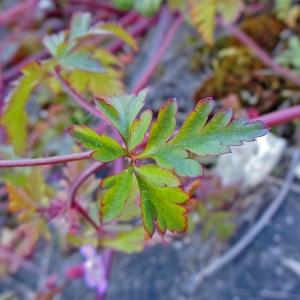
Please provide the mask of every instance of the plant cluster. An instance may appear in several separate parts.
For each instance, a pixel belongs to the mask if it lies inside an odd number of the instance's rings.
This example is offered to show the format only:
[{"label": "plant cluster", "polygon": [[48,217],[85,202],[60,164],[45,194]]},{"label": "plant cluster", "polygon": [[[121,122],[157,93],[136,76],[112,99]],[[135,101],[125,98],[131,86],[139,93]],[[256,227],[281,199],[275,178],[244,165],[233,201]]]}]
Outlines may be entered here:
[{"label": "plant cluster", "polygon": [[[16,272],[20,266],[40,275],[41,269],[26,259],[33,254],[39,239],[51,240],[55,234],[64,253],[78,247],[86,262],[66,270],[65,278],[71,280],[83,276],[88,286],[97,290],[97,299],[104,299],[108,286],[109,269],[114,251],[129,253],[141,251],[147,246],[192,229],[191,215],[196,213],[200,219],[203,239],[215,233],[218,238],[225,240],[233,234],[235,226],[231,219],[232,213],[229,209],[235,194],[235,187],[224,187],[218,181],[210,192],[200,195],[195,192],[201,185],[204,169],[201,158],[208,156],[216,156],[232,152],[230,146],[240,146],[266,134],[271,126],[291,120],[300,115],[298,106],[253,120],[245,116],[234,118],[234,111],[228,107],[215,110],[213,98],[198,99],[194,109],[188,115],[179,129],[176,124],[177,100],[172,98],[166,101],[154,119],[152,109],[144,109],[148,88],[144,88],[184,17],[198,30],[210,49],[217,50],[218,44],[213,48],[215,26],[222,26],[235,35],[243,45],[243,49],[220,51],[213,64],[217,80],[215,92],[221,98],[224,85],[230,85],[223,96],[236,92],[237,85],[247,89],[249,78],[244,80],[254,62],[261,68],[265,63],[298,87],[300,79],[285,67],[299,68],[296,56],[290,57],[297,49],[299,42],[296,37],[290,37],[283,51],[274,59],[233,24],[246,14],[247,2],[240,0],[223,1],[209,0],[167,1],[167,6],[161,1],[148,1],[115,0],[106,3],[78,2],[91,11],[98,5],[106,12],[98,15],[81,11],[81,5],[70,19],[70,30],[58,27],[37,42],[43,52],[22,64],[21,73],[14,65],[19,54],[3,67],[4,72],[1,80],[0,131],[0,185],[0,217],[6,220],[0,232],[0,275]],[[125,92],[123,77],[126,64],[130,62],[138,46],[136,38],[158,21],[165,32],[155,42],[157,52],[131,94]],[[63,290],[65,284],[59,284],[54,275],[47,274],[45,289],[36,294],[36,299],[52,299]],[[14,26],[13,16],[22,15],[24,8],[35,8],[35,0],[21,5],[5,18],[5,10],[0,16],[0,21],[9,28]],[[292,11],[293,5],[284,6],[285,15],[279,14],[282,3],[278,1],[275,11],[281,21]],[[48,16],[64,9],[66,4],[54,1],[56,6]],[[240,56],[247,57],[240,64],[241,68],[235,71],[235,59]],[[7,85],[17,78],[12,89]],[[260,82],[252,88],[256,93]],[[257,75],[253,69],[251,75],[257,79]],[[233,48],[237,41],[230,41]],[[101,249],[100,255],[95,249]]]}]

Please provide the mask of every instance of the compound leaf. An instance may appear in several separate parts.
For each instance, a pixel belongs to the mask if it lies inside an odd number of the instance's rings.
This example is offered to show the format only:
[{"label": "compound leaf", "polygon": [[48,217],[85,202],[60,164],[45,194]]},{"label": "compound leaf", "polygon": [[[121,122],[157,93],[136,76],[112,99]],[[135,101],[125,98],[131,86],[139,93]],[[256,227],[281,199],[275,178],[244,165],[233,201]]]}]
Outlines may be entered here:
[{"label": "compound leaf", "polygon": [[147,165],[140,167],[135,167],[134,170],[139,184],[141,199],[141,209],[144,227],[149,235],[152,236],[155,229],[155,221],[157,221],[157,227],[160,232],[164,234],[167,229],[173,232],[185,232],[187,225],[187,219],[185,215],[187,213],[187,209],[183,205],[190,199],[190,195],[182,190],[181,188],[177,187],[180,183],[179,179],[170,171],[160,169],[158,166],[153,167],[152,165]]},{"label": "compound leaf", "polygon": [[116,175],[109,177],[105,179],[101,182],[101,189],[108,189],[101,200],[100,219],[102,223],[108,223],[112,221],[117,217],[120,216],[124,208],[125,203],[129,197],[132,189],[133,181],[133,173],[131,168],[129,168],[124,171]]},{"label": "compound leaf", "polygon": [[121,146],[113,139],[107,136],[97,133],[88,127],[83,125],[81,126],[75,125],[68,128],[67,129],[68,132],[72,137],[80,146],[88,149],[95,150],[91,155],[96,160],[102,162],[108,162],[114,160],[127,154],[126,150]]},{"label": "compound leaf", "polygon": [[179,131],[173,138],[170,138],[175,128],[175,117],[177,106],[176,100],[169,100],[162,108],[159,113],[157,121],[154,122],[150,130],[148,142],[143,152],[135,156],[139,159],[152,158],[162,167],[168,169],[174,169],[177,174],[181,176],[195,176],[202,175],[202,169],[198,162],[188,158],[188,154],[187,150],[200,156],[211,155],[220,155],[230,152],[230,146],[238,146],[243,144],[243,141],[254,141],[256,137],[265,135],[269,129],[263,122],[257,121],[249,122],[248,118],[242,117],[230,122],[233,115],[232,109],[220,109],[210,121],[206,124],[209,113],[213,110],[213,100],[209,98],[203,100],[199,101],[194,111],[189,115]]}]

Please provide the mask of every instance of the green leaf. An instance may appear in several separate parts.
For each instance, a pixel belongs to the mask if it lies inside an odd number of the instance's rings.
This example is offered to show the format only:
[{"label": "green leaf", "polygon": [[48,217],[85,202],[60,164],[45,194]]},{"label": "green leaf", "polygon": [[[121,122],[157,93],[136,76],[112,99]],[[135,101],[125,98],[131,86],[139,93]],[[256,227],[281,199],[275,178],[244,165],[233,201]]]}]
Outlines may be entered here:
[{"label": "green leaf", "polygon": [[149,109],[142,113],[140,119],[136,120],[132,125],[130,131],[130,139],[128,143],[128,147],[129,151],[130,151],[135,148],[138,144],[142,142],[149,127],[152,120],[152,111],[153,110]]},{"label": "green leaf", "polygon": [[138,45],[135,39],[125,30],[121,27],[116,24],[109,23],[105,23],[98,26],[101,29],[103,29],[113,34],[130,46],[136,51],[138,50]]},{"label": "green leaf", "polygon": [[69,70],[79,69],[92,72],[105,72],[105,70],[99,60],[95,59],[92,58],[92,54],[90,52],[82,51],[78,51],[70,53],[69,54],[70,48],[73,48],[73,46],[65,43],[60,45],[58,50],[57,57],[59,63],[65,68]]},{"label": "green leaf", "polygon": [[135,9],[142,14],[148,17],[152,16],[157,13],[163,1],[161,0],[145,0],[141,1],[135,1],[134,6]]},{"label": "green leaf", "polygon": [[81,126],[75,125],[67,128],[68,133],[75,139],[80,146],[92,150],[96,150],[91,154],[94,159],[101,162],[108,162],[114,160],[127,154],[126,150],[121,146],[113,139],[104,135],[97,133],[88,127],[83,125]]},{"label": "green leaf", "polygon": [[221,0],[218,4],[217,11],[221,14],[222,18],[225,23],[231,23],[235,21],[239,16],[244,8],[244,4],[242,0],[227,0],[226,2],[222,1]]},{"label": "green leaf", "polygon": [[98,73],[90,72],[78,69],[73,70],[67,80],[74,90],[81,93],[88,91],[94,95],[96,95],[99,97],[107,97],[113,94],[120,94],[124,92],[124,86],[122,81],[122,77],[120,72],[106,66],[106,73]]},{"label": "green leaf", "polygon": [[188,151],[201,156],[210,155],[218,155],[230,152],[230,146],[238,146],[243,144],[243,141],[254,141],[256,137],[265,135],[269,129],[263,122],[257,121],[250,122],[246,117],[239,118],[231,122],[233,114],[232,109],[220,109],[210,121],[206,124],[209,113],[213,110],[213,101],[210,97],[209,98],[199,101],[194,111],[189,115],[179,131],[172,139],[171,136],[175,128],[175,117],[177,106],[176,101],[171,99],[160,110],[157,121],[153,122],[150,132],[148,142],[143,152],[135,156],[139,159],[152,158],[163,168],[174,170],[179,176],[190,176],[190,177],[202,175],[202,169],[200,165],[197,161],[188,158]]},{"label": "green leaf", "polygon": [[128,199],[130,195],[132,189],[133,181],[133,173],[131,168],[129,168],[124,171],[116,175],[107,178],[102,181],[100,185],[102,189],[108,189],[108,190],[103,197],[101,201],[101,205],[100,214],[101,223],[108,223],[112,221],[117,217],[120,216],[124,208],[125,203]]},{"label": "green leaf", "polygon": [[49,51],[52,55],[54,57],[58,56],[57,55],[58,47],[64,42],[65,38],[65,32],[62,31],[58,33],[46,36],[43,40],[43,43],[44,45]]},{"label": "green leaf", "polygon": [[128,10],[133,9],[134,5],[134,0],[112,0],[113,3],[116,7],[117,8],[121,10]]},{"label": "green leaf", "polygon": [[215,24],[215,19],[218,3],[219,5],[220,0],[189,0],[188,5],[189,3],[190,9],[190,14],[192,21],[196,27],[198,31],[206,42],[211,45],[213,44],[213,40]]},{"label": "green leaf", "polygon": [[9,140],[14,146],[15,152],[19,154],[23,153],[26,148],[27,131],[26,127],[28,123],[28,116],[25,107],[30,95],[35,87],[41,83],[47,76],[41,68],[41,66],[36,62],[27,64],[24,68],[23,66],[22,72],[24,75],[11,95],[8,104],[8,106],[4,114],[0,120],[0,124],[5,126]]},{"label": "green leaf", "polygon": [[71,41],[86,34],[90,26],[91,20],[91,14],[89,13],[83,13],[79,12],[81,13],[75,13],[72,17],[70,34],[69,39]]},{"label": "green leaf", "polygon": [[150,236],[153,235],[155,228],[155,221],[157,221],[157,227],[161,233],[165,233],[167,229],[171,231],[180,233],[185,231],[187,226],[187,220],[186,216],[187,210],[183,205],[190,199],[190,195],[177,186],[181,183],[176,176],[170,171],[160,169],[158,166],[153,167],[152,165],[146,165],[141,167],[135,167],[134,169],[139,185],[141,197],[141,208],[144,227]]},{"label": "green leaf", "polygon": [[113,238],[105,238],[101,241],[101,245],[108,248],[127,253],[131,253],[138,252],[142,251],[144,249],[145,233],[143,227],[138,227],[128,232],[124,232],[120,233],[117,237]]},{"label": "green leaf", "polygon": [[[139,189],[137,181],[135,176],[133,176],[133,182],[131,192],[126,202],[123,210],[121,215],[118,219],[119,222],[130,222],[134,219],[140,217],[141,214],[139,204],[138,206],[137,200],[139,196]],[[115,226],[117,225],[113,225],[111,226]],[[106,227],[107,228],[108,224]]]},{"label": "green leaf", "polygon": [[130,139],[131,131],[131,127],[136,117],[143,106],[144,106],[147,93],[147,89],[144,89],[136,95],[130,95],[126,94],[121,96],[115,96],[109,97],[106,101],[102,99],[95,99],[96,104],[107,118],[115,127],[119,132],[123,138],[127,146]]}]

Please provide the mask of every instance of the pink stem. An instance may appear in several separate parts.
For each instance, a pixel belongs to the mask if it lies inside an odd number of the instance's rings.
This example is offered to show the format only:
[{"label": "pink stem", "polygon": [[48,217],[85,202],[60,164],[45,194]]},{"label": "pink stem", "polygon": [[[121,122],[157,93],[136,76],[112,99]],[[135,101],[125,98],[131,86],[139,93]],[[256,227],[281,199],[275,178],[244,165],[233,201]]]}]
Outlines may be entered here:
[{"label": "pink stem", "polygon": [[289,70],[279,65],[258,45],[246,34],[234,25],[226,24],[220,19],[218,19],[218,23],[225,28],[233,35],[238,39],[244,44],[250,48],[253,52],[263,63],[272,68],[282,76],[286,78],[294,83],[299,86],[300,86],[300,78],[294,74]]},{"label": "pink stem", "polygon": [[14,21],[16,17],[20,17],[19,15],[30,9],[36,5],[37,1],[38,0],[32,0],[21,3],[18,5],[8,10],[1,13],[0,16],[0,26],[6,25]]},{"label": "pink stem", "polygon": [[18,263],[21,266],[39,275],[45,274],[44,273],[42,270],[32,263],[24,259],[19,257],[15,254],[12,252],[1,246],[0,247],[0,255],[2,255],[8,259],[9,261]]},{"label": "pink stem", "polygon": [[[115,252],[112,250],[108,249],[104,249],[103,252],[103,257],[104,265],[106,272],[106,279],[109,280],[110,273],[112,264],[113,258]],[[106,296],[106,295],[107,290],[104,294],[100,295],[97,294],[97,300],[105,300]]]},{"label": "pink stem", "polygon": [[104,124],[105,123],[108,121],[104,118],[103,114],[92,105],[88,103],[85,99],[72,88],[68,82],[64,80],[57,70],[54,70],[53,73],[54,77],[57,79],[64,89],[67,94],[72,98],[87,111],[97,117],[103,120]]},{"label": "pink stem", "polygon": [[76,194],[78,190],[83,183],[89,176],[93,174],[98,170],[106,165],[105,163],[94,162],[80,174],[72,184],[69,190],[68,201],[68,206],[72,208],[73,208],[75,204],[75,200]]},{"label": "pink stem", "polygon": [[264,122],[270,127],[291,121],[296,118],[300,118],[300,105],[298,105],[278,111],[266,114],[258,117],[252,120],[259,120]]},{"label": "pink stem", "polygon": [[169,32],[166,36],[159,50],[156,54],[154,59],[153,59],[152,63],[140,79],[133,90],[133,93],[138,93],[146,84],[151,77],[155,69],[159,63],[165,52],[170,43],[181,24],[183,19],[183,15],[181,13],[174,22],[174,23]]},{"label": "pink stem", "polygon": [[28,63],[38,60],[41,60],[46,58],[49,56],[49,52],[46,50],[41,50],[43,51],[34,54],[26,58],[17,64],[12,67],[12,68],[3,73],[3,80],[4,84],[7,84],[11,81],[17,78],[20,73],[20,69],[25,65]]},{"label": "pink stem", "polygon": [[5,210],[7,210],[9,206],[9,203],[7,202],[2,202],[4,203],[0,203],[0,211]]},{"label": "pink stem", "polygon": [[98,233],[102,230],[101,229],[88,214],[78,203],[74,202],[74,208],[81,214],[83,218],[87,220],[91,225],[91,226],[95,228],[95,229]]},{"label": "pink stem", "polygon": [[85,152],[60,156],[56,156],[45,158],[26,159],[20,160],[0,160],[0,168],[25,167],[28,166],[34,166],[47,165],[58,164],[67,162],[80,160],[89,159],[90,157],[91,152],[89,151],[90,152]]},{"label": "pink stem", "polygon": [[[149,19],[143,18],[141,22],[137,23],[134,27],[127,31],[134,37],[141,35],[143,33],[150,27],[157,22],[157,16],[155,16]],[[117,52],[118,51],[123,47],[124,43],[123,41],[117,40],[107,47],[107,50],[113,53]]]}]

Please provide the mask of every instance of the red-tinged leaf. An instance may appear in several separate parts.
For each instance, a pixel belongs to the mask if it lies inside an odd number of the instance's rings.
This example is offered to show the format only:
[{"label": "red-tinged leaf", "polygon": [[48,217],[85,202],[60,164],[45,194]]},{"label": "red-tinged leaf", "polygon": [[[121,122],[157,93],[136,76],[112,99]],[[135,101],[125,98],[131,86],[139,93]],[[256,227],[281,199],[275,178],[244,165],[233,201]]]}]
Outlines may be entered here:
[{"label": "red-tinged leaf", "polygon": [[36,205],[33,202],[24,191],[20,188],[16,187],[9,182],[6,182],[7,192],[8,190],[9,207],[9,211],[12,212],[16,212],[24,210],[29,210],[33,213],[36,209]]},{"label": "red-tinged leaf", "polygon": [[133,123],[130,130],[130,139],[128,143],[128,149],[129,151],[133,150],[136,146],[142,142],[145,137],[146,134],[152,120],[152,111],[153,110],[149,109],[142,113],[140,118],[133,122]]},{"label": "red-tinged leaf", "polygon": [[128,199],[130,195],[132,189],[133,181],[133,173],[131,168],[129,168],[124,171],[116,175],[109,177],[105,179],[101,182],[101,189],[108,189],[101,200],[100,219],[102,223],[108,223],[112,221],[117,217],[120,216],[124,208],[125,203]]},{"label": "red-tinged leaf", "polygon": [[139,252],[143,250],[145,246],[144,242],[145,240],[145,232],[143,227],[138,227],[128,232],[123,232],[118,235],[114,238],[105,238],[101,241],[101,245],[107,248],[113,249],[119,251],[125,252],[131,254],[129,253]]},{"label": "red-tinged leaf", "polygon": [[158,230],[164,234],[167,229],[173,232],[181,233],[185,231],[187,226],[187,218],[186,216],[187,210],[183,205],[190,199],[190,195],[179,188],[180,181],[173,172],[161,169],[157,166],[150,165],[146,165],[141,167],[135,167],[134,169],[139,185],[141,197],[141,208],[144,227],[149,235],[152,236],[155,230],[155,222],[156,220]]},{"label": "red-tinged leaf", "polygon": [[159,113],[157,121],[154,122],[150,130],[148,142],[143,152],[135,156],[139,159],[152,158],[163,168],[174,170],[179,176],[190,176],[190,177],[202,175],[202,169],[197,161],[188,158],[188,151],[202,156],[209,155],[220,155],[230,152],[230,146],[237,146],[242,145],[244,141],[248,142],[255,141],[255,138],[266,134],[270,130],[263,122],[257,121],[249,122],[249,119],[244,117],[231,121],[233,114],[231,109],[222,109],[218,111],[212,119],[206,124],[209,113],[213,110],[213,100],[209,98],[203,100],[199,101],[194,111],[189,115],[179,131],[172,139],[171,136],[175,128],[175,116],[177,108],[177,104],[175,100],[169,100],[162,108]]},{"label": "red-tinged leaf", "polygon": [[131,128],[134,121],[143,106],[144,106],[147,93],[147,89],[144,89],[136,95],[130,95],[126,94],[121,96],[114,96],[110,97],[106,100],[100,99],[95,99],[96,104],[102,112],[107,118],[115,127],[119,132],[123,138],[127,146],[131,136]]},{"label": "red-tinged leaf", "polygon": [[103,162],[108,162],[114,160],[127,154],[126,150],[121,146],[113,139],[104,135],[99,134],[94,131],[88,127],[83,125],[81,126],[75,125],[68,128],[67,129],[68,132],[72,137],[80,146],[88,149],[95,150],[91,155],[96,160]]}]

